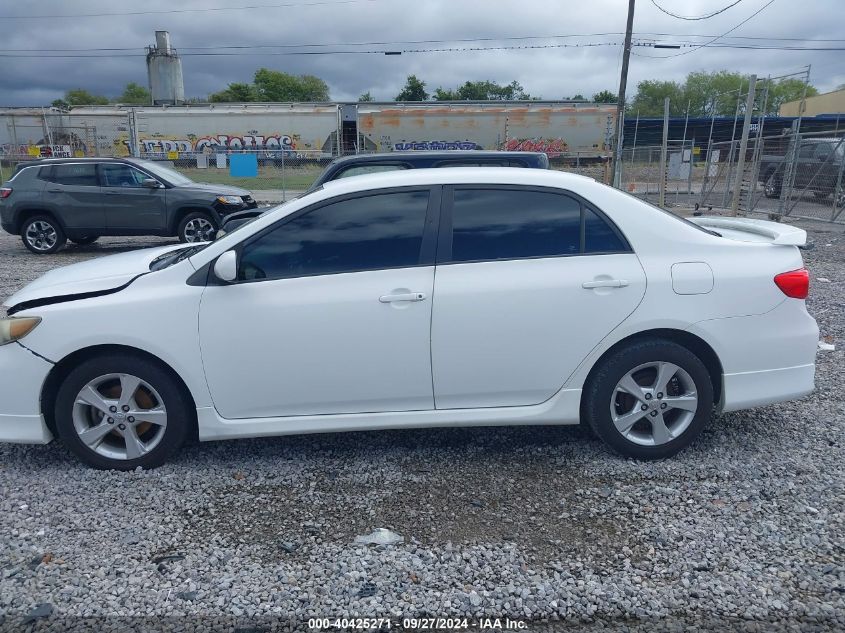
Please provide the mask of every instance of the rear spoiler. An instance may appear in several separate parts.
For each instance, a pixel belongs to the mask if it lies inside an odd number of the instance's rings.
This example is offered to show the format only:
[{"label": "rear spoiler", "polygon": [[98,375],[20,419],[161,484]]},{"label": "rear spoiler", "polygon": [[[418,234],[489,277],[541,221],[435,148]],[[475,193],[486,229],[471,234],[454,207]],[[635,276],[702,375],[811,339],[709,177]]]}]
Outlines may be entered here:
[{"label": "rear spoiler", "polygon": [[705,228],[724,231],[729,233],[723,236],[740,241],[759,242],[767,242],[778,245],[805,246],[807,239],[807,234],[805,230],[786,224],[757,219],[715,216],[689,217],[693,223]]}]

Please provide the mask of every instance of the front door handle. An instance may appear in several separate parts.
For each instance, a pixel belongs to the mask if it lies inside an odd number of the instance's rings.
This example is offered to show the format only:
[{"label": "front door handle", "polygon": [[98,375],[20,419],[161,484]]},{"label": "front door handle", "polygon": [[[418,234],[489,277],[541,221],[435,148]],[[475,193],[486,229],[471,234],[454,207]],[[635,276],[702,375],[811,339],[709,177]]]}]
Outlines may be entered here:
[{"label": "front door handle", "polygon": [[378,298],[381,303],[389,303],[405,301],[412,302],[423,301],[426,297],[425,293],[417,292],[412,292],[408,293],[403,293],[383,295]]},{"label": "front door handle", "polygon": [[629,286],[629,281],[622,279],[606,279],[602,280],[596,280],[582,283],[582,287],[586,289],[603,288],[619,288]]}]

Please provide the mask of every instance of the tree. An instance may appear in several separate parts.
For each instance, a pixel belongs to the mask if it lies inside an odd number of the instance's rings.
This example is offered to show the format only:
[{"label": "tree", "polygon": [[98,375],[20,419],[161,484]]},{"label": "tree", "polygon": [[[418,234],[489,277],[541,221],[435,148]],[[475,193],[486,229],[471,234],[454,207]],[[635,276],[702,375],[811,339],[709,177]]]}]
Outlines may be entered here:
[{"label": "tree", "polygon": [[429,98],[429,94],[425,89],[425,82],[421,81],[414,75],[408,75],[405,86],[395,99],[397,101],[425,101]]},{"label": "tree", "polygon": [[314,75],[305,75],[295,76],[287,73],[261,68],[255,72],[253,83],[232,83],[224,90],[210,95],[209,100],[213,102],[290,102],[313,101],[329,101],[328,87],[324,81]]},{"label": "tree", "polygon": [[468,81],[455,89],[445,89],[439,86],[434,93],[434,99],[440,101],[473,100],[477,101],[498,100],[528,100],[532,97],[526,93],[523,88],[517,81],[513,81],[509,84],[504,85],[488,80],[482,81]]},{"label": "tree", "polygon": [[[792,101],[800,100],[804,91],[804,81],[794,78],[787,78],[770,84],[767,102],[767,114],[771,114],[775,115],[779,113],[779,109],[782,104]],[[807,85],[806,97],[817,96],[819,93],[817,89],[811,85]],[[762,85],[758,83],[758,89],[761,90],[765,87],[765,81]]]},{"label": "tree", "polygon": [[371,102],[373,101],[373,97],[371,95],[369,91],[367,91],[359,96],[358,101],[359,102]]},{"label": "tree", "polygon": [[324,81],[313,75],[305,75],[295,76],[287,73],[262,68],[255,72],[254,84],[257,95],[257,101],[268,102],[329,101],[328,87]]},{"label": "tree", "polygon": [[664,106],[664,98],[668,96],[670,100],[670,115],[682,115],[686,107],[686,102],[683,98],[683,87],[674,81],[646,80],[640,82],[637,86],[637,91],[630,108],[630,112],[639,112],[639,116],[650,117],[663,116]]},{"label": "tree", "polygon": [[581,94],[579,93],[577,94],[570,99],[573,101],[587,101],[585,97]]},{"label": "tree", "polygon": [[257,100],[257,96],[254,88],[251,84],[243,83],[230,83],[227,88],[220,92],[214,93],[209,96],[209,101],[214,102],[252,102]]},{"label": "tree", "polygon": [[593,95],[592,101],[596,103],[617,103],[617,95],[607,90],[603,90]]},{"label": "tree", "polygon": [[117,103],[139,105],[149,105],[151,102],[151,96],[149,91],[144,87],[134,82],[130,82],[126,86],[123,93],[115,99]]},{"label": "tree", "polygon": [[108,98],[98,95],[94,95],[83,89],[73,89],[66,92],[63,99],[54,100],[51,105],[58,108],[67,109],[74,106],[89,105],[107,105],[109,102]]}]

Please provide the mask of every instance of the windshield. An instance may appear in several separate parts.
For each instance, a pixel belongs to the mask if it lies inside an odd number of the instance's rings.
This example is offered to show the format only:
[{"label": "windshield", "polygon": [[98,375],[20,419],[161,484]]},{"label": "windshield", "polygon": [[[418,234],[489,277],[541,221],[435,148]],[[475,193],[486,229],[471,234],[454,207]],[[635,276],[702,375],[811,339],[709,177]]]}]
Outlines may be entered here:
[{"label": "windshield", "polygon": [[150,263],[149,269],[152,273],[169,267],[190,257],[199,252],[208,246],[210,242],[195,245],[190,247],[172,250],[157,257]]},{"label": "windshield", "polygon": [[173,169],[161,163],[157,163],[152,161],[137,161],[137,164],[153,174],[165,180],[174,185],[179,186],[192,184],[195,182]]}]

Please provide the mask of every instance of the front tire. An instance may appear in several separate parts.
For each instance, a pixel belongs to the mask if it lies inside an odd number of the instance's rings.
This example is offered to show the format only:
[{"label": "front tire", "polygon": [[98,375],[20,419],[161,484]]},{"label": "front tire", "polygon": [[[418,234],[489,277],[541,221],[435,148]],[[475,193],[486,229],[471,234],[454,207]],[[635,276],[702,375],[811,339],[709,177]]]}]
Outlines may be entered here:
[{"label": "front tire", "polygon": [[154,468],[164,463],[187,439],[193,420],[189,399],[171,373],[149,359],[128,355],[103,355],[84,361],[69,373],[58,390],[55,406],[55,418],[57,434],[63,442],[81,461],[97,469],[132,470],[138,467]]},{"label": "front tire", "polygon": [[48,215],[36,215],[26,220],[21,228],[21,238],[26,248],[32,252],[39,255],[56,253],[66,243],[67,239],[61,226],[55,219]]},{"label": "front tire", "polygon": [[190,212],[179,223],[177,232],[180,242],[187,243],[193,243],[213,241],[217,230],[216,224],[209,214],[202,212]]},{"label": "front tire", "polygon": [[708,370],[699,358],[685,347],[670,341],[655,339],[636,342],[621,348],[603,361],[585,385],[583,412],[590,427],[608,445],[623,456],[647,460],[661,459],[673,456],[688,446],[701,432],[711,417],[714,399],[712,383]]}]

